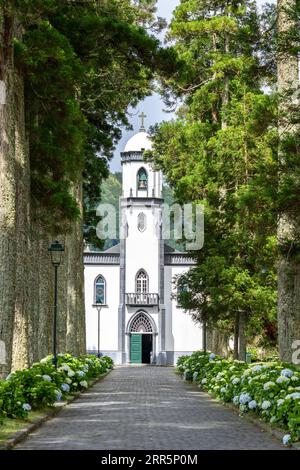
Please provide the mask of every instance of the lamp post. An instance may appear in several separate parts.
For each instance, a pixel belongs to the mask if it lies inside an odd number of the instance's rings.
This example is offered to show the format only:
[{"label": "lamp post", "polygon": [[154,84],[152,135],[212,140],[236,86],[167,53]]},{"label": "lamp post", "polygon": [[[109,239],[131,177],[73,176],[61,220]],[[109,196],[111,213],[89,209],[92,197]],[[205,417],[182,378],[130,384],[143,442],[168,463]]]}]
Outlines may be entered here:
[{"label": "lamp post", "polygon": [[92,306],[95,307],[97,311],[98,315],[98,350],[97,357],[99,358],[101,357],[100,348],[100,315],[102,307],[102,304],[97,303]]},{"label": "lamp post", "polygon": [[48,250],[51,256],[51,261],[54,268],[54,305],[53,328],[53,364],[57,369],[57,353],[56,349],[57,345],[57,324],[58,290],[58,268],[61,263],[61,259],[64,248],[58,241],[54,241],[51,245]]}]

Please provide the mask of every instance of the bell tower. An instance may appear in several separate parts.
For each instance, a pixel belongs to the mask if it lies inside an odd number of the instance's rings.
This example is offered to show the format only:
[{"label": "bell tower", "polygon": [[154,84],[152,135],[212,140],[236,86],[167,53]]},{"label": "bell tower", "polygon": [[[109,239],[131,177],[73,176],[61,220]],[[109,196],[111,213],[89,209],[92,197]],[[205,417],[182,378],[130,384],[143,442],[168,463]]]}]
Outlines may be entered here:
[{"label": "bell tower", "polygon": [[145,129],[144,120],[146,116],[142,112],[140,131],[129,140],[121,154],[123,180],[122,197],[120,203],[120,233],[121,237],[120,246],[120,293],[119,316],[119,347],[122,352],[122,362],[134,362],[132,348],[137,347],[138,341],[130,326],[137,323],[140,316],[148,320],[148,325],[152,325],[152,332],[147,331],[142,333],[152,335],[151,344],[151,363],[160,363],[160,352],[165,349],[164,302],[164,244],[162,238],[162,173],[153,169],[151,163],[144,161],[144,152],[151,149],[151,139]]}]

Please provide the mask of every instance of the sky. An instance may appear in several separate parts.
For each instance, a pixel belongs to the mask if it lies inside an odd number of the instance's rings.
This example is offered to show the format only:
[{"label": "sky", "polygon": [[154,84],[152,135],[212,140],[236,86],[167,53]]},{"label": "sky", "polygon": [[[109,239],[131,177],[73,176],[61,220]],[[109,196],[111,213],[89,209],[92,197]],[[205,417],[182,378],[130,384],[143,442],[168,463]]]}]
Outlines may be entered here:
[{"label": "sky", "polygon": [[[174,113],[168,113],[164,111],[165,107],[163,102],[158,94],[156,93],[139,103],[135,109],[129,109],[129,121],[134,128],[130,131],[123,130],[122,137],[118,144],[114,153],[114,156],[110,163],[110,168],[112,172],[121,171],[120,151],[122,152],[128,140],[139,131],[141,121],[138,117],[142,111],[147,115],[145,122],[146,129],[155,124],[163,121],[170,120],[174,117]],[[172,16],[172,13],[175,8],[180,2],[179,0],[158,0],[157,5],[158,8],[157,15],[164,18],[169,22]],[[257,0],[258,7],[265,3],[265,0]],[[268,0],[268,3],[274,3],[275,0]]]}]

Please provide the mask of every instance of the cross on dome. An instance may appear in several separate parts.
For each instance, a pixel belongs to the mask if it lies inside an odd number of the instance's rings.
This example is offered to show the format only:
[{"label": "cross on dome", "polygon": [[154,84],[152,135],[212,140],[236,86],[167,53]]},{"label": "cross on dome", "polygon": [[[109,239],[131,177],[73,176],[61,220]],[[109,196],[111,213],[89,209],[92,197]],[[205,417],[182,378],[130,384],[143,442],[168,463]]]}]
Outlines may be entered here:
[{"label": "cross on dome", "polygon": [[141,118],[141,123],[140,132],[145,132],[145,130],[144,121],[147,116],[143,111],[138,117]]}]

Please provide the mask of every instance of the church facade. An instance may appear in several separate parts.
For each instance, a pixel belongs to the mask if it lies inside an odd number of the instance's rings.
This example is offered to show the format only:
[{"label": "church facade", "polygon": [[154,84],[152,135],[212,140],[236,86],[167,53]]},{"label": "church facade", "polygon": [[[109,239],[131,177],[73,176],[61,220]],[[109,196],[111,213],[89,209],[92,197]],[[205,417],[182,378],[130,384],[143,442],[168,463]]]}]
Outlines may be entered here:
[{"label": "church facade", "polygon": [[186,253],[177,251],[171,248],[164,242],[162,232],[162,173],[152,169],[151,164],[143,160],[143,151],[151,149],[151,140],[142,125],[141,130],[129,140],[122,155],[122,187],[123,191],[120,203],[120,218],[122,225],[120,243],[105,251],[92,251],[86,248],[84,255],[86,318],[87,349],[90,354],[99,352],[111,356],[116,364],[133,363],[143,363],[163,365],[174,364],[179,356],[200,349],[202,345],[202,335],[201,326],[193,322],[191,316],[184,312],[177,301],[173,278],[184,272],[194,264],[193,258]]}]

